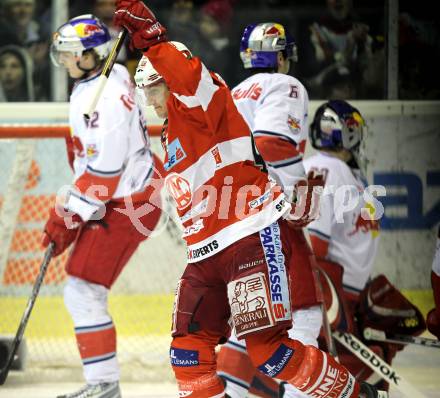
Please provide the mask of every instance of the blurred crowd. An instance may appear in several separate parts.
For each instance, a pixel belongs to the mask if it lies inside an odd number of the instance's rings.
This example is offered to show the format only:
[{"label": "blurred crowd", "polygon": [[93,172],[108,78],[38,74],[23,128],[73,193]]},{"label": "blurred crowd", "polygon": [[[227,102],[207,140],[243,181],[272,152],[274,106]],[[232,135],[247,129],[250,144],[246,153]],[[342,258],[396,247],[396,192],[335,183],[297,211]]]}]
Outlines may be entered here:
[{"label": "blurred crowd", "polygon": [[[299,61],[290,72],[307,87],[311,99],[331,98],[338,99],[387,99],[388,81],[396,76],[387,76],[387,41],[388,25],[385,0],[156,0],[150,0],[146,2],[167,28],[170,39],[183,42],[211,69],[219,73],[232,88],[245,77],[239,56],[240,34],[246,25],[270,20],[284,24],[294,36],[298,45]],[[0,0],[0,101],[51,101],[51,69],[49,53],[52,31],[52,0]],[[402,0],[399,2],[398,93],[399,99],[429,100],[440,99],[440,81],[437,73],[440,48],[439,23],[435,12],[428,11],[433,7],[427,0],[416,4]],[[112,25],[115,0],[70,1],[69,17],[91,12],[99,17],[110,29],[112,36],[117,37],[117,31]],[[118,61],[125,64],[133,72],[140,56],[126,45],[119,55]]]}]

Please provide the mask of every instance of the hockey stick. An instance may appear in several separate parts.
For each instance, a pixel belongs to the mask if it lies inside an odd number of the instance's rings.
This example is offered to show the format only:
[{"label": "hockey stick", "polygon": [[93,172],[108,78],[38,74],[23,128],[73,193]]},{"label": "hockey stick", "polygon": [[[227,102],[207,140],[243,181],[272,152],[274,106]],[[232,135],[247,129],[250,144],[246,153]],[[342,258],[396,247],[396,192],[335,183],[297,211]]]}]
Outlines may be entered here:
[{"label": "hockey stick", "polygon": [[326,311],[325,304],[321,304],[321,310],[323,314],[323,328],[326,341],[328,350],[331,355],[339,362],[339,359],[336,347],[333,336],[331,331],[330,324],[328,320],[327,312]]},{"label": "hockey stick", "polygon": [[413,344],[428,347],[440,348],[440,341],[434,339],[419,337],[405,335],[395,334],[391,334],[384,331],[379,330],[370,328],[365,328],[363,332],[364,338],[368,340],[372,340],[392,343],[403,344]]},{"label": "hockey stick", "polygon": [[391,385],[395,387],[408,397],[413,398],[423,398],[426,397],[411,384],[399,374],[388,364],[384,361],[352,334],[345,332],[335,331],[333,334],[334,338],[357,357]]},{"label": "hockey stick", "polygon": [[98,79],[98,83],[94,95],[92,96],[84,109],[84,117],[89,120],[95,109],[98,101],[101,95],[110,74],[112,70],[117,57],[124,43],[127,34],[127,30],[123,29],[119,33],[116,41],[113,46],[109,55],[106,61],[103,69],[99,78]]},{"label": "hockey stick", "polygon": [[[324,335],[329,353],[339,362],[339,360],[335,342],[333,337],[325,303],[321,303],[320,307],[322,312],[323,320],[323,329]],[[331,289],[334,289],[333,284],[328,276],[325,271],[316,266],[315,270],[317,274],[317,283],[319,288],[321,292],[322,297],[324,297],[324,293],[322,284],[319,275],[321,275],[326,278],[327,282]],[[336,293],[331,295],[335,297]]]},{"label": "hockey stick", "polygon": [[5,367],[0,370],[0,385],[4,385],[10,369],[15,358],[15,355],[21,342],[32,310],[36,300],[50,261],[52,257],[55,245],[52,241],[46,250],[43,261],[41,265],[39,273],[33,287],[32,292],[29,298],[11,347],[11,350],[7,359]]}]

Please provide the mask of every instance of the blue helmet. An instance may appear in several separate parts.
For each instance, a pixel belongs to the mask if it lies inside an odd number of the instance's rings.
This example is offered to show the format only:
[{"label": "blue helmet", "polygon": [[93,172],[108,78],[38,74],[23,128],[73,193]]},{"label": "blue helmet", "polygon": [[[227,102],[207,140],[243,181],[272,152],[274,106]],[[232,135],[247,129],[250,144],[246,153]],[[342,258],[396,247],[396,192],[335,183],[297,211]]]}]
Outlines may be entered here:
[{"label": "blue helmet", "polygon": [[314,118],[310,127],[310,138],[313,147],[317,149],[326,149],[335,150],[344,148],[350,151],[354,157],[355,161],[359,163],[359,152],[363,137],[364,132],[365,122],[358,109],[352,106],[347,102],[343,100],[330,100],[319,107],[315,113]]},{"label": "blue helmet", "polygon": [[277,54],[279,51],[283,51],[286,57],[295,62],[297,61],[297,48],[294,39],[287,32],[281,24],[270,22],[265,23],[255,24],[248,25],[245,29],[241,40],[240,51],[240,55],[245,69],[258,68],[278,68]]},{"label": "blue helmet", "polygon": [[59,66],[58,56],[60,52],[72,52],[77,57],[81,57],[84,51],[92,49],[95,51],[99,60],[103,60],[109,55],[110,49],[110,42],[111,38],[107,27],[96,17],[90,14],[85,14],[71,19],[66,23],[60,26],[53,35],[53,39],[51,47],[51,58],[55,65]]}]

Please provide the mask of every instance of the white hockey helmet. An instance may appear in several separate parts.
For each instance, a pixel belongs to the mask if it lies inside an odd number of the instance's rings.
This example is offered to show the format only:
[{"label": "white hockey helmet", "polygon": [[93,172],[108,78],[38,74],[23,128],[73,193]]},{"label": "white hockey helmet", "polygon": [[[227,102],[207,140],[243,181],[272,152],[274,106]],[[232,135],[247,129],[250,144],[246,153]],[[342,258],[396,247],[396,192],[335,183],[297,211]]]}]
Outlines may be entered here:
[{"label": "white hockey helmet", "polygon": [[337,150],[343,148],[351,152],[358,168],[365,169],[367,160],[363,154],[364,135],[367,128],[366,123],[359,110],[346,101],[342,100],[329,100],[317,109],[310,127],[309,135],[313,148],[318,149]]},{"label": "white hockey helmet", "polygon": [[71,19],[66,23],[60,26],[53,35],[53,38],[50,53],[52,61],[56,66],[60,66],[59,55],[62,52],[72,52],[77,58],[81,57],[84,51],[93,49],[100,61],[104,60],[110,54],[110,43],[111,37],[107,27],[96,17],[91,14],[85,14]]},{"label": "white hockey helmet", "polygon": [[245,69],[258,68],[276,68],[278,64],[277,57],[277,52],[282,51],[287,59],[297,62],[297,47],[294,39],[281,24],[272,22],[253,24],[247,26],[244,31],[241,39],[240,48],[240,55]]},{"label": "white hockey helmet", "polygon": [[[143,88],[154,84],[164,79],[154,68],[147,56],[144,55],[139,62],[136,71],[134,78],[137,88]],[[168,43],[173,45],[189,59],[193,57],[190,51],[184,44],[179,42],[172,41]]]}]

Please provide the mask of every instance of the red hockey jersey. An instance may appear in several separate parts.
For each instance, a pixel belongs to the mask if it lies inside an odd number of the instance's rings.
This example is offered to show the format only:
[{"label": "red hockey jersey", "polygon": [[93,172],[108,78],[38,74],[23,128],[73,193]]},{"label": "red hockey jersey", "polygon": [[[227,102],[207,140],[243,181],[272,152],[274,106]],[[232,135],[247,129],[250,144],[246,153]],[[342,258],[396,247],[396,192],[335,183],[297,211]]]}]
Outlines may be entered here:
[{"label": "red hockey jersey", "polygon": [[159,74],[163,77],[171,93],[167,102],[168,114],[168,124],[164,132],[163,142],[165,143],[166,154],[164,162],[167,174],[165,184],[177,207],[177,211],[184,228],[183,236],[188,246],[188,262],[196,262],[214,255],[239,239],[263,229],[278,219],[291,208],[280,189],[254,162],[254,154],[250,130],[235,106],[229,89],[219,76],[209,71],[197,57],[189,59],[172,45],[165,42],[151,47],[145,54]]}]

